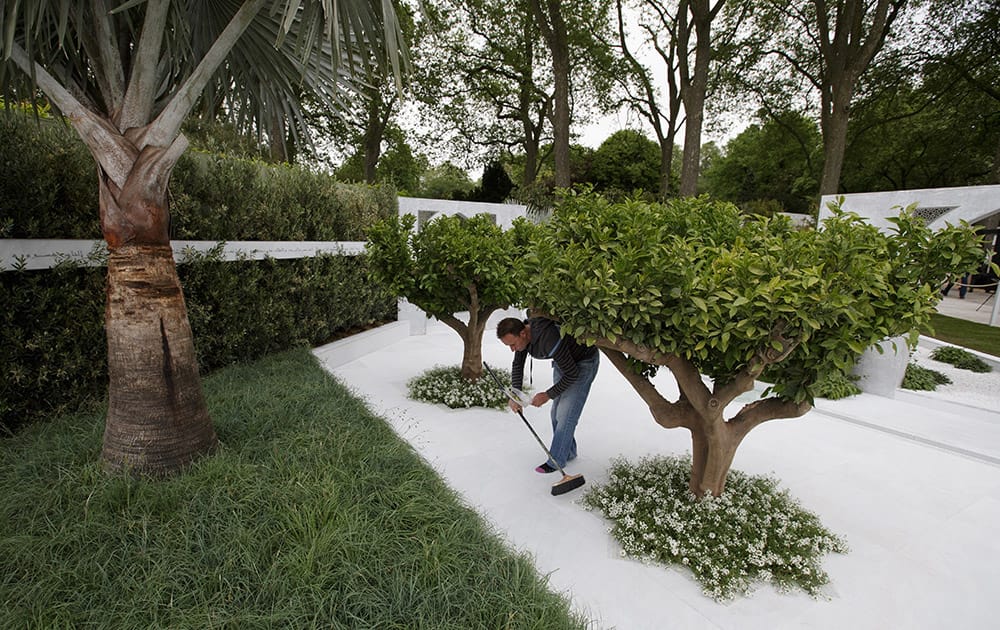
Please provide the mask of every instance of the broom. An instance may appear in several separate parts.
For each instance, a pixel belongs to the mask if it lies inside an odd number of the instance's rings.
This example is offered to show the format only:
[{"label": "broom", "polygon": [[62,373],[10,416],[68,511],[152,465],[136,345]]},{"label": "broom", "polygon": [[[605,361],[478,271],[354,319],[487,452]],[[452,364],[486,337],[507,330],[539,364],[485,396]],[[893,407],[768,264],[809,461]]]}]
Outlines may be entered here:
[{"label": "broom", "polygon": [[[551,494],[555,496],[567,493],[584,485],[585,480],[582,474],[576,475],[568,475],[562,467],[556,461],[549,450],[520,410],[516,411],[538,443],[558,469],[563,476],[561,480],[552,485]],[[505,386],[485,361],[483,364],[487,372],[509,399],[519,405],[524,405],[524,400],[517,394],[523,394]]]}]

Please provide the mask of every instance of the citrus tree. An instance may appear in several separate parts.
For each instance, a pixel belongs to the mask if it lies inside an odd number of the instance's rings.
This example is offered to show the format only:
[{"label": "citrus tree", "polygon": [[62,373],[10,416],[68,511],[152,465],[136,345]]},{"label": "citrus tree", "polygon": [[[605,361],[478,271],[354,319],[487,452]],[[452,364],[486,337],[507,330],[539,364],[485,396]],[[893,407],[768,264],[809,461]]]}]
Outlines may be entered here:
[{"label": "citrus tree", "polygon": [[[982,255],[973,229],[965,224],[932,233],[917,216],[902,211],[889,234],[881,232],[855,215],[837,212],[818,229],[797,230],[786,220],[742,216],[735,206],[702,198],[679,199],[660,204],[631,200],[613,203],[585,191],[563,197],[550,221],[541,228],[526,259],[523,284],[527,304],[560,320],[573,336],[599,346],[648,406],[655,422],[666,428],[686,428],[692,435],[691,491],[698,496],[721,494],[738,445],[751,429],[771,419],[799,417],[811,408],[816,382],[825,375],[850,370],[860,353],[882,339],[911,332],[926,322],[939,298],[939,285],[948,273],[975,267]],[[675,378],[680,396],[669,401],[650,380],[660,366],[666,367]],[[732,404],[766,371],[772,384],[761,398],[740,406]]]},{"label": "citrus tree", "polygon": [[[512,228],[505,232],[494,223],[491,215],[481,214],[469,219],[457,216],[441,216],[430,221],[418,231],[414,231],[415,216],[408,214],[379,222],[370,230],[366,256],[375,279],[457,332],[463,340],[462,378],[469,381],[478,380],[482,373],[482,338],[489,316],[497,310],[506,308],[519,301],[516,273],[534,226],[525,219],[516,219]],[[464,321],[455,314],[468,312],[468,320]]]},{"label": "citrus tree", "polygon": [[274,141],[306,132],[301,102],[306,96],[327,109],[342,110],[358,93],[359,79],[367,68],[389,64],[398,69],[400,32],[390,0],[228,0],[209,2],[170,0],[40,0],[29,2],[0,2],[0,85],[7,101],[34,101],[40,92],[76,130],[96,161],[101,228],[109,249],[106,318],[109,394],[102,457],[106,467],[155,474],[172,473],[215,446],[216,439],[202,391],[191,330],[170,244],[168,183],[175,164],[188,145],[180,127],[197,104],[208,111],[225,111]]}]

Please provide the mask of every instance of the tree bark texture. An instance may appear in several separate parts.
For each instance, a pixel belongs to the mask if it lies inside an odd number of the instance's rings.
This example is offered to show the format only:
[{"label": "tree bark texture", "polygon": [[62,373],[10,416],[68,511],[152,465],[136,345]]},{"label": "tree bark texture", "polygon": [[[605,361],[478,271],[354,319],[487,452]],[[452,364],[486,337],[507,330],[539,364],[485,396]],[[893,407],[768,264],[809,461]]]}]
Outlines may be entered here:
[{"label": "tree bark texture", "polygon": [[[688,361],[676,355],[662,355],[620,339],[614,343],[599,339],[598,346],[646,403],[656,423],[665,428],[687,428],[692,436],[692,468],[689,486],[692,493],[699,497],[721,495],[738,447],[750,430],[771,419],[799,417],[812,408],[809,403],[797,403],[771,398],[748,403],[734,416],[728,420],[724,416],[725,409],[739,395],[753,388],[753,373],[741,374],[726,384],[709,391],[697,369]],[[627,356],[669,368],[676,381],[681,394],[678,400],[671,402],[658,392],[652,382],[634,370]],[[784,355],[771,355],[771,359],[778,360]]]},{"label": "tree bark texture", "polygon": [[571,184],[570,142],[569,134],[571,118],[569,97],[570,91],[570,60],[567,27],[561,13],[561,0],[531,0],[531,6],[551,53],[554,83],[553,128],[553,154],[555,171],[554,182],[557,188],[568,188]]},{"label": "tree bark texture", "polygon": [[169,216],[166,187],[172,167],[183,146],[166,149],[148,146],[139,153],[123,187],[119,188],[101,171],[100,192],[101,225],[109,248],[106,317],[109,376],[109,404],[101,460],[107,469],[162,476],[177,472],[199,456],[213,451],[217,442],[202,391],[191,329],[168,235]]},{"label": "tree bark texture", "polygon": [[440,320],[457,332],[463,341],[463,357],[461,367],[461,376],[463,380],[472,382],[477,381],[482,375],[483,370],[482,351],[482,340],[489,315],[496,309],[492,308],[488,311],[470,311],[470,320],[468,324],[451,315]]},{"label": "tree bark texture", "polygon": [[[700,156],[701,140],[704,117],[704,105],[708,86],[709,68],[711,57],[711,23],[724,1],[720,1],[711,9],[708,0],[689,0],[681,4],[682,9],[686,3],[690,14],[691,23],[687,25],[685,17],[679,14],[681,41],[678,51],[680,57],[681,81],[680,92],[685,111],[685,128],[680,187],[679,192],[681,196],[696,196],[700,169]],[[692,32],[695,36],[693,69],[689,57],[688,46]]]}]

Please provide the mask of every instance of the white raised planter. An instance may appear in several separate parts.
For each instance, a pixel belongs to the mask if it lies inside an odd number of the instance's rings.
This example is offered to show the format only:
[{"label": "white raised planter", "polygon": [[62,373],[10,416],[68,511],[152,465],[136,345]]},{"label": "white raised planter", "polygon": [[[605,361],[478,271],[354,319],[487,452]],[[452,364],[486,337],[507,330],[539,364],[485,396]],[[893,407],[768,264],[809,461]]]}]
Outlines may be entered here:
[{"label": "white raised planter", "polygon": [[896,390],[901,386],[909,360],[909,349],[907,345],[905,335],[885,340],[865,351],[858,360],[852,371],[853,374],[859,377],[857,385],[864,392],[894,398]]}]

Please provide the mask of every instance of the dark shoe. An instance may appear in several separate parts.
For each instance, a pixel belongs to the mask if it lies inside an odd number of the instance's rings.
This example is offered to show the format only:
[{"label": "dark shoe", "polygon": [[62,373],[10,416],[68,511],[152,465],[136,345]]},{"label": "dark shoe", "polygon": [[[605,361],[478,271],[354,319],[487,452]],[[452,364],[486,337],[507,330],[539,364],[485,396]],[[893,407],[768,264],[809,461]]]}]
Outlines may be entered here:
[{"label": "dark shoe", "polygon": [[535,468],[535,471],[542,474],[546,474],[554,472],[557,470],[555,467],[550,466],[548,462],[545,462]]}]

